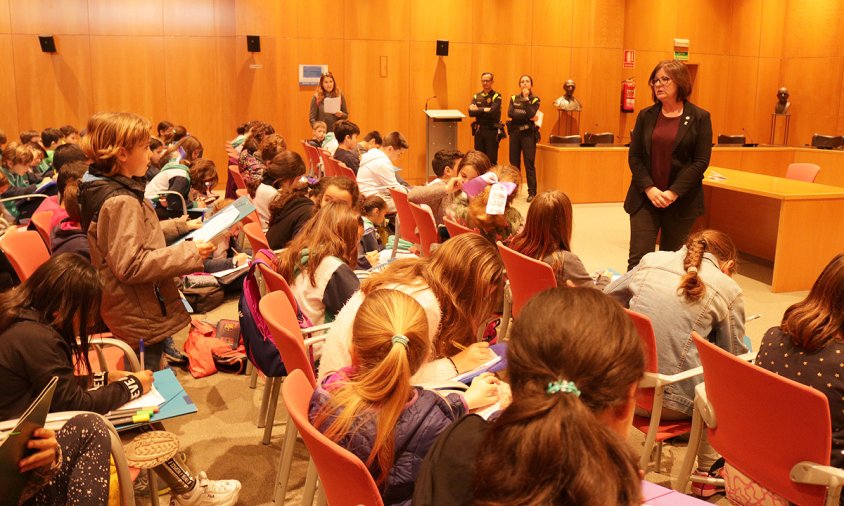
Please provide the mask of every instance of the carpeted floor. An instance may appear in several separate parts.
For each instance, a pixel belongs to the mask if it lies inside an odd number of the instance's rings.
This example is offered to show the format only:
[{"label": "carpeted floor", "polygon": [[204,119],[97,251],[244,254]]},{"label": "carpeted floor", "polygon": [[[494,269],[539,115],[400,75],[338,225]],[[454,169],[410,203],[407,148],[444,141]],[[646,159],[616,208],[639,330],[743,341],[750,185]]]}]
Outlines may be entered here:
[{"label": "carpeted floor", "polygon": [[[248,377],[220,373],[197,380],[184,371],[177,371],[177,376],[199,409],[199,413],[166,422],[167,429],[177,434],[188,456],[188,463],[194,471],[205,470],[211,478],[236,478],[244,484],[238,505],[267,505],[272,503],[273,485],[285,429],[283,403],[279,402],[271,445],[260,444],[263,430],[256,427],[263,385],[261,380],[255,390],[248,389]],[[627,216],[619,204],[575,205],[573,248],[591,272],[610,267],[620,272],[625,270],[629,234]],[[774,294],[770,292],[771,266],[744,259],[735,278],[745,292],[747,315],[762,314],[760,318],[748,324],[746,331],[757,349],[765,330],[778,323],[784,310],[791,304],[805,296],[805,292]],[[663,468],[661,473],[651,472],[646,475],[647,480],[669,487],[685,455],[685,444],[675,446],[666,446],[663,451]],[[300,440],[297,444],[289,488],[284,504],[299,504],[307,463],[305,449]],[[237,300],[229,300],[213,312],[198,317],[215,322],[222,318],[237,318]],[[631,444],[641,448],[643,437],[631,430]],[[515,203],[525,215],[527,207],[523,194]],[[729,504],[722,496],[715,496],[709,502]],[[180,346],[186,337],[187,330],[175,337]],[[148,499],[142,497],[138,504],[148,504]]]}]

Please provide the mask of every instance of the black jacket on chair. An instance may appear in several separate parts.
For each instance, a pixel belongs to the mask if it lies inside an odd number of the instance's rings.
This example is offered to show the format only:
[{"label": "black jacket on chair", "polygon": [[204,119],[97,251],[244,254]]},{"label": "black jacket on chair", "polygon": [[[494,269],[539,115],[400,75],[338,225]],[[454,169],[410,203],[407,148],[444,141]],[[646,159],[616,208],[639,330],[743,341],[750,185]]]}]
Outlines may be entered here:
[{"label": "black jacket on chair", "polygon": [[[709,164],[712,146],[712,130],[710,114],[686,100],[674,144],[668,189],[678,194],[677,200],[666,209],[675,212],[679,217],[692,218],[704,213],[704,200],[702,186],[703,175]],[[662,105],[658,103],[639,112],[632,135],[628,157],[628,161],[633,176],[624,204],[624,210],[631,215],[640,209],[643,204],[649,200],[645,193],[645,189],[655,185],[651,176],[651,139]]]}]

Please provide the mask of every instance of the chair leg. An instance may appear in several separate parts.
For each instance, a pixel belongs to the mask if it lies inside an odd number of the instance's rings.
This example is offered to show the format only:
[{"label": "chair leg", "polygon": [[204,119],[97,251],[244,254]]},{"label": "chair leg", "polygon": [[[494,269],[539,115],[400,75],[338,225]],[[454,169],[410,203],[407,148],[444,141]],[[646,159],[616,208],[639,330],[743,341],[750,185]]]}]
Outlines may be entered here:
[{"label": "chair leg", "polygon": [[681,493],[685,493],[692,472],[692,468],[695,462],[703,431],[704,423],[700,413],[699,409],[696,404],[693,411],[691,430],[687,450],[674,486],[675,490]]},{"label": "chair leg", "polygon": [[396,214],[396,219],[394,237],[394,242],[391,253],[391,259],[395,259],[397,255],[400,233],[400,226],[401,226],[398,214]]},{"label": "chair leg", "polygon": [[663,386],[657,386],[654,393],[654,397],[649,428],[645,441],[640,460],[640,468],[645,472],[647,472],[652,452],[654,447],[657,430],[660,422],[663,399]]},{"label": "chair leg", "polygon": [[262,441],[267,446],[270,442],[274,425],[276,411],[282,379],[280,378],[273,378],[270,394],[269,404],[266,412],[264,436]]},{"label": "chair leg", "polygon": [[265,377],[265,382],[264,389],[262,395],[262,399],[258,417],[258,428],[264,428],[266,420],[268,405],[270,400],[272,387],[274,383],[275,378],[270,377]]},{"label": "chair leg", "polygon": [[150,497],[150,501],[152,506],[159,506],[159,499],[158,492],[157,477],[153,469],[147,469],[148,477],[148,482]]},{"label": "chair leg", "polygon": [[327,496],[326,498],[324,487],[320,486],[317,491],[316,505],[319,506],[327,506]]},{"label": "chair leg", "polygon": [[274,501],[276,505],[282,505],[284,502],[289,478],[293,455],[294,446],[296,442],[297,434],[297,430],[289,414],[286,421],[284,441],[279,463],[275,486]]},{"label": "chair leg", "polygon": [[663,442],[661,441],[656,444],[656,452],[655,465],[656,469],[654,470],[658,473],[661,472],[661,462],[663,447]]},{"label": "chair leg", "polygon": [[258,372],[257,368],[253,365],[252,365],[250,361],[249,366],[251,366],[250,378],[249,387],[251,389],[255,389],[257,385]]},{"label": "chair leg", "polygon": [[316,469],[312,459],[309,459],[306,479],[303,491],[302,502],[302,506],[312,506],[316,489],[317,477]]}]

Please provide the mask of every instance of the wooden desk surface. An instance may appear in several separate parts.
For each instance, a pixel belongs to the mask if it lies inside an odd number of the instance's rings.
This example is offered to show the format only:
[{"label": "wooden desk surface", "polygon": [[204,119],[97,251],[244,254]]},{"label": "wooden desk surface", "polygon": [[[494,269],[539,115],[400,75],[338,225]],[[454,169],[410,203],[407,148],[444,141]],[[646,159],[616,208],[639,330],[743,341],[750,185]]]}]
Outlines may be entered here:
[{"label": "wooden desk surface", "polygon": [[[761,174],[718,167],[711,167],[705,172],[704,185],[712,187],[738,191],[781,200],[799,200],[844,198],[844,188],[840,187],[799,181]],[[713,174],[719,174],[725,176],[726,180],[713,179]]]}]

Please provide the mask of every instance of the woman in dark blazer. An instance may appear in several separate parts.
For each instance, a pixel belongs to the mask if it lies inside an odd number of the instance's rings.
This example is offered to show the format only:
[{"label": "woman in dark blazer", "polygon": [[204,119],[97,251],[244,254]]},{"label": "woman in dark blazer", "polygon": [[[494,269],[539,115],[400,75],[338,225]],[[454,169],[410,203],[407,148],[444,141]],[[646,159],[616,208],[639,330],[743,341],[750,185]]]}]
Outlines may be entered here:
[{"label": "woman in dark blazer", "polygon": [[631,235],[628,264],[628,271],[636,266],[644,255],[653,251],[660,231],[660,250],[676,251],[683,245],[696,218],[704,213],[704,199],[702,185],[703,175],[709,164],[712,144],[711,114],[688,101],[692,89],[690,76],[685,64],[675,60],[664,60],[657,64],[649,78],[654,105],[639,112],[632,135],[628,159],[633,178],[623,205],[630,218]]}]

